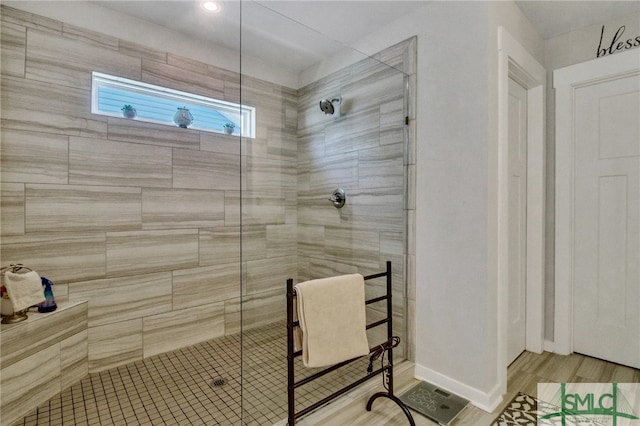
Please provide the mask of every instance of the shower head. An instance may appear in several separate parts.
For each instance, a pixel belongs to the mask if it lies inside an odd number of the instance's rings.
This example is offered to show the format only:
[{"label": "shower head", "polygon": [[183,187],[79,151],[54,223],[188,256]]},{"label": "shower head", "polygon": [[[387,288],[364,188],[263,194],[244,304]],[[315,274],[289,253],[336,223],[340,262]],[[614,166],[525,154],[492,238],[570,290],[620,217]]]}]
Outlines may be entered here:
[{"label": "shower head", "polygon": [[334,98],[330,100],[328,99],[322,99],[319,104],[321,111],[326,115],[333,115],[335,111],[334,103],[338,105],[339,106],[341,102],[341,98],[339,96],[338,98]]},{"label": "shower head", "polygon": [[335,110],[333,105],[331,101],[327,99],[322,99],[320,102],[320,108],[322,112],[326,115],[333,115]]}]

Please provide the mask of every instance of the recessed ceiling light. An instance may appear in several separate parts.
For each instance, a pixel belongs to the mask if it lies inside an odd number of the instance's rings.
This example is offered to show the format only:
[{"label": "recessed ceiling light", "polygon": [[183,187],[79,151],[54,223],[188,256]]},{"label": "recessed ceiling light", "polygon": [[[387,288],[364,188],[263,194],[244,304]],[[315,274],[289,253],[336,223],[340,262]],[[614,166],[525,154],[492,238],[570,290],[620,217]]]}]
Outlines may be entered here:
[{"label": "recessed ceiling light", "polygon": [[201,8],[208,12],[212,13],[216,13],[220,11],[221,10],[221,6],[219,2],[209,0],[205,0],[200,2]]}]

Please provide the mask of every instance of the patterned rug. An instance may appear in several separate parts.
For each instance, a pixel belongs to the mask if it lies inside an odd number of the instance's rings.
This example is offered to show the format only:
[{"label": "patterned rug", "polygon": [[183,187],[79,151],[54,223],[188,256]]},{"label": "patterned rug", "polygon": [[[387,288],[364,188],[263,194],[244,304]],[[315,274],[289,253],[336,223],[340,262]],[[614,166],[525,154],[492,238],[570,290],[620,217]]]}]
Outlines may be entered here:
[{"label": "patterned rug", "polygon": [[544,419],[538,419],[538,415],[543,415],[552,412],[557,412],[560,408],[549,403],[537,399],[523,393],[518,393],[497,418],[492,422],[490,426],[585,426],[598,426],[602,424],[590,419],[577,416],[564,419],[564,424],[562,418]]},{"label": "patterned rug", "polygon": [[502,412],[491,424],[491,426],[537,426],[537,418],[538,400],[530,396],[523,393],[518,393]]}]

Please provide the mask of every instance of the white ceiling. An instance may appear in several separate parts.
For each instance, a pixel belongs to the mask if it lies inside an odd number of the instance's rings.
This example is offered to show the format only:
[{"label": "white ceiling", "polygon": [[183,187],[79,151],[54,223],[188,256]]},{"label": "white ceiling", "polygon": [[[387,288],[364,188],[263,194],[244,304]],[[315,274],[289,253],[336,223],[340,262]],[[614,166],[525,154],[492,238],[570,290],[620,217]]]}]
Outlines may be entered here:
[{"label": "white ceiling", "polygon": [[269,0],[247,1],[228,0],[223,2],[223,11],[219,14],[205,14],[201,11],[197,0],[152,1],[124,1],[102,0],[90,2],[107,8],[158,24],[170,29],[192,36],[195,40],[215,43],[233,50],[239,50],[241,35],[242,52],[271,64],[283,66],[296,73],[300,72],[343,49],[351,43],[374,31],[379,27],[427,4],[427,1],[361,1],[309,0],[305,1]]},{"label": "white ceiling", "polygon": [[[190,0],[164,1],[125,1],[104,0],[92,2],[107,8],[140,18],[189,35],[199,42],[211,42],[238,51],[241,35],[243,53],[275,65],[287,64],[288,69],[296,73],[304,70],[343,48],[375,31],[380,27],[419,8],[428,6],[428,0],[412,1],[391,0],[383,1],[288,0],[224,1],[222,14],[206,15],[201,12],[198,1]],[[545,39],[586,26],[615,19],[640,10],[640,1],[548,1],[516,0],[517,4],[541,35]]]}]

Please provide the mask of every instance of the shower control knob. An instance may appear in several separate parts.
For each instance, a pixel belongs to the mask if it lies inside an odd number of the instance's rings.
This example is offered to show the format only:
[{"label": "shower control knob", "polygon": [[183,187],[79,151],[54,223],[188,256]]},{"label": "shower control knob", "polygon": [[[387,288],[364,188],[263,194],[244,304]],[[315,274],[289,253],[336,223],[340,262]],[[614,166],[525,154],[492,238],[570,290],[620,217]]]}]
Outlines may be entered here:
[{"label": "shower control knob", "polygon": [[346,201],[346,196],[345,192],[342,188],[338,188],[334,190],[329,199],[333,204],[335,208],[342,208],[344,205]]}]

